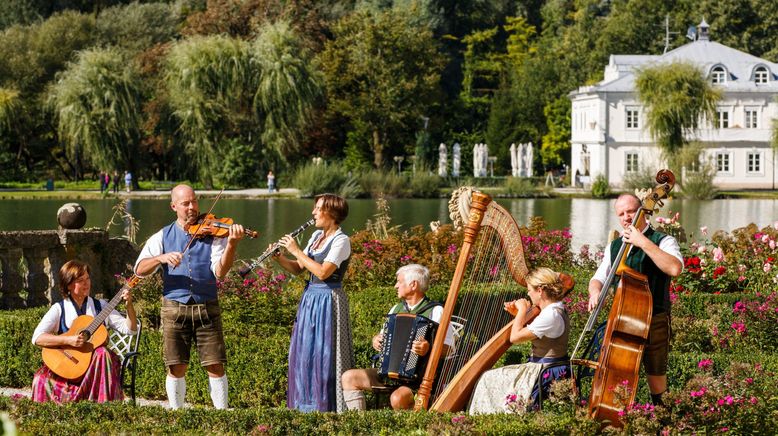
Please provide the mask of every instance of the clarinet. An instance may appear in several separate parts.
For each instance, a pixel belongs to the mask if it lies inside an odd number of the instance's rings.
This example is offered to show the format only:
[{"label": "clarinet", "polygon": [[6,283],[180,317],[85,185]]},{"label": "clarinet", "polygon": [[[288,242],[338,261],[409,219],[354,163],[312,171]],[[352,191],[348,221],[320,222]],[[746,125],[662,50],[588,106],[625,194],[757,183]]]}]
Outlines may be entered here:
[{"label": "clarinet", "polygon": [[[239,269],[238,274],[242,277],[244,277],[255,268],[261,265],[265,260],[279,251],[281,247],[277,241],[267,250],[261,255],[249,264],[244,266]],[[290,236],[295,237],[307,228],[315,223],[315,219],[310,219],[289,234]]]}]

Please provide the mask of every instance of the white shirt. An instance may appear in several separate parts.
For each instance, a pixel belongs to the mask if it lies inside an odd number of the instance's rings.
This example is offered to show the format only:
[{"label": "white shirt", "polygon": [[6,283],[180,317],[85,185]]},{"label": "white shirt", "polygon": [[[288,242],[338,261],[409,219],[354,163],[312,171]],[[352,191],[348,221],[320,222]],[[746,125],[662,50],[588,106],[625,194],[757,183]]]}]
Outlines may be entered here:
[{"label": "white shirt", "polygon": [[[610,271],[611,265],[611,257],[610,248],[611,244],[607,244],[604,251],[603,259],[596,272],[590,281],[592,280],[596,280],[603,284],[604,284]],[[663,251],[671,255],[679,260],[683,267],[684,260],[680,250],[680,246],[675,238],[669,235],[668,235],[659,242],[659,248]],[[649,228],[647,226],[644,232]]]},{"label": "white shirt", "polygon": [[[140,262],[145,259],[155,257],[164,254],[163,243],[163,229],[148,238],[134,266],[134,271],[136,271]],[[210,263],[212,272],[216,276],[216,268],[225,250],[227,243],[227,238],[212,238]],[[151,274],[157,271],[161,267],[160,263]],[[179,225],[177,223],[173,225]]]},{"label": "white shirt", "polygon": [[328,245],[331,239],[332,243],[330,250],[327,254],[322,263],[327,262],[333,263],[336,267],[340,267],[341,263],[350,257],[351,253],[350,238],[339,227],[338,230],[320,245],[317,250],[310,250],[312,246],[323,234],[323,230],[317,230],[312,235],[303,251],[307,254],[309,253],[314,254],[321,253]]},{"label": "white shirt", "polygon": [[[443,313],[444,309],[442,305],[436,305],[432,310],[430,318],[433,321],[439,324]],[[453,329],[451,323],[449,324],[444,342],[444,344],[449,346],[453,348],[454,344]],[[430,301],[422,299],[416,305],[412,306],[408,306],[409,311],[412,311],[416,308],[423,302],[426,304]]]},{"label": "white shirt", "polygon": [[538,338],[542,338],[547,337],[552,339],[560,337],[564,333],[565,325],[564,318],[558,309],[564,309],[563,302],[554,302],[545,307],[531,323],[525,327]]},{"label": "white shirt", "polygon": [[[60,303],[54,303],[41,320],[34,331],[31,342],[35,345],[38,338],[41,334],[46,333],[57,334],[59,326],[61,313],[61,307]],[[129,319],[125,318],[121,313],[114,309],[106,319],[106,324],[111,328],[123,334],[136,334],[137,332],[129,328],[130,323]],[[64,301],[65,313],[65,325],[69,327],[78,316],[74,305],[71,300],[67,299]],[[86,314],[94,317],[98,314],[94,306],[94,301],[90,296],[86,306]],[[102,309],[108,305],[108,300],[100,300]]]}]

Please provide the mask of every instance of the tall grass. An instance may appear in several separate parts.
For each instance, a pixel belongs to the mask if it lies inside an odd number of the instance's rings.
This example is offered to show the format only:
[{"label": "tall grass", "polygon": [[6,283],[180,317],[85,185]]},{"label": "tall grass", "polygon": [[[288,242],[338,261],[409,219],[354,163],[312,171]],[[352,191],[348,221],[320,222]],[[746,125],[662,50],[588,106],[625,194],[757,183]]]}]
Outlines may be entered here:
[{"label": "tall grass", "polygon": [[536,189],[534,184],[530,178],[507,177],[503,186],[507,195],[514,197],[530,197],[535,193]]},{"label": "tall grass", "polygon": [[316,165],[312,162],[298,168],[292,179],[292,185],[300,190],[301,197],[312,197],[319,194],[329,192],[343,194],[348,197],[358,196],[361,192],[357,184],[349,174],[348,170],[340,162]]},{"label": "tall grass", "polygon": [[378,198],[382,194],[387,197],[404,197],[409,195],[407,180],[403,176],[393,172],[386,172],[378,170],[370,170],[359,175],[358,180],[363,192],[374,198]]}]

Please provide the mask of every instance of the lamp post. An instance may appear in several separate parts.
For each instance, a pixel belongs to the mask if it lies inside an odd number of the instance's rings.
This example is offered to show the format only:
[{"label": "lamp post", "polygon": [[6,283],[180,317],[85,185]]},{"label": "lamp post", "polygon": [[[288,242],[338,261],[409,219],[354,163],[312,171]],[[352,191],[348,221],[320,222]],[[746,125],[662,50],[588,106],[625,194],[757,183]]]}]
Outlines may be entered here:
[{"label": "lamp post", "polygon": [[398,173],[401,173],[401,167],[402,163],[404,160],[404,156],[394,156],[393,160],[397,163],[398,167]]}]

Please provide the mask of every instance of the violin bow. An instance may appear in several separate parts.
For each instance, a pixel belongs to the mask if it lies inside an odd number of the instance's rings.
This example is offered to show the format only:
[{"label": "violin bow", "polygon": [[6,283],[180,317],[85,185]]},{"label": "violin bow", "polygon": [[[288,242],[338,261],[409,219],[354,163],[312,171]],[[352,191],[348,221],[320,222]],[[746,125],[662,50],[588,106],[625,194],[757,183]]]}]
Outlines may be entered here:
[{"label": "violin bow", "polygon": [[[182,252],[182,254],[186,252],[191,245],[194,240],[198,235],[202,229],[202,226],[200,226],[195,233],[190,238],[190,239]],[[206,213],[206,216],[209,215],[220,198],[225,188],[226,187],[223,187],[217,196],[210,208]]]}]

